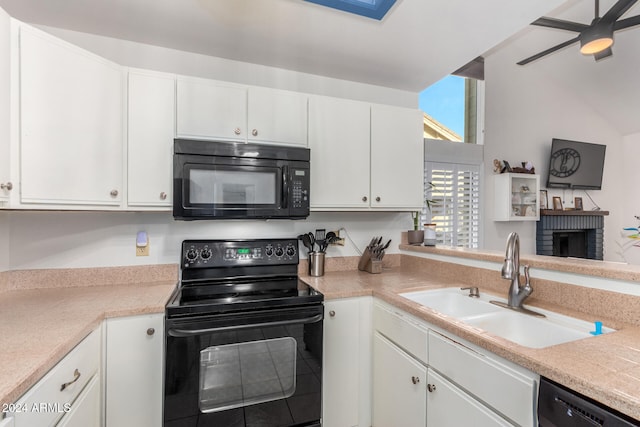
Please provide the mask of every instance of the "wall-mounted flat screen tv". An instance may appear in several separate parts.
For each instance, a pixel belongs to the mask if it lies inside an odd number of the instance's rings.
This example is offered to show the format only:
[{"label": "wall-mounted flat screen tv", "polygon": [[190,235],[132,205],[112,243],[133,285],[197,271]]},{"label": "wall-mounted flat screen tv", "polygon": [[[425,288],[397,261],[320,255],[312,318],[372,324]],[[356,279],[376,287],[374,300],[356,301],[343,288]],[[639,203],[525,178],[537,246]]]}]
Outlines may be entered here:
[{"label": "wall-mounted flat screen tv", "polygon": [[605,154],[606,145],[574,141],[554,138],[552,141],[547,188],[581,189],[584,190],[600,190],[602,183]]}]

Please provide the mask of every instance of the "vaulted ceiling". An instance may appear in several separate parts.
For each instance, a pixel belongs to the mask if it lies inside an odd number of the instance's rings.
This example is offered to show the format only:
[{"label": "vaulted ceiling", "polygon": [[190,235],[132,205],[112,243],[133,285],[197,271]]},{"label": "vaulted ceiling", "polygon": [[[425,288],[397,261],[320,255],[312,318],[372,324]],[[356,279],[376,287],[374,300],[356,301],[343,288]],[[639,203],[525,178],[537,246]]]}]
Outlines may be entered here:
[{"label": "vaulted ceiling", "polygon": [[511,0],[398,0],[382,22],[327,8],[301,0],[76,0],[54,1],[30,0],[0,0],[0,6],[16,18],[26,22],[103,35],[236,60],[418,92],[509,37],[566,0],[515,1]]}]

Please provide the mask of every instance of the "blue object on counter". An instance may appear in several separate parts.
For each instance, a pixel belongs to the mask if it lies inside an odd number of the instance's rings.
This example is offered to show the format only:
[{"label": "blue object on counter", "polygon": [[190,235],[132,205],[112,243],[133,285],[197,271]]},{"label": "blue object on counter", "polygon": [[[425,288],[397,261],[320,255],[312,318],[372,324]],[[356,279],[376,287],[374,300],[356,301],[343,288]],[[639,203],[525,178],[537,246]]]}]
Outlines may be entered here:
[{"label": "blue object on counter", "polygon": [[600,335],[603,333],[602,330],[602,323],[601,321],[597,321],[594,323],[595,327],[595,331],[591,331],[589,332],[593,335]]}]

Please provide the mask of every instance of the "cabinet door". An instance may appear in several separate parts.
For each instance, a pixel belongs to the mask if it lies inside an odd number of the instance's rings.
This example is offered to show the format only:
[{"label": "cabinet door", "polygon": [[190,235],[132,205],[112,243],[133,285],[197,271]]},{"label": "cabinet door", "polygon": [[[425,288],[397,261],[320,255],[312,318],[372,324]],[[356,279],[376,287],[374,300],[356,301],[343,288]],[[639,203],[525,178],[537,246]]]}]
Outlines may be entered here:
[{"label": "cabinet door", "polygon": [[540,195],[539,175],[532,174],[504,173],[505,174],[494,175],[494,221],[535,221],[539,220],[540,206],[539,194]]},{"label": "cabinet door", "polygon": [[97,374],[89,383],[71,407],[70,411],[63,417],[56,427],[101,427],[101,398],[99,377]]},{"label": "cabinet door", "polygon": [[306,94],[265,88],[251,87],[248,93],[248,141],[253,142],[274,143],[307,146],[307,124],[308,120],[307,107],[308,98]]},{"label": "cabinet door", "polygon": [[173,141],[175,133],[175,78],[170,75],[131,71],[128,77],[128,206],[157,206],[170,207],[172,203],[172,173]]},{"label": "cabinet door", "polygon": [[361,348],[361,339],[368,329],[363,329],[360,324],[362,316],[359,299],[329,301],[325,302],[323,381],[323,425],[338,427],[350,427],[365,423],[359,419],[361,400],[366,396],[360,396],[363,377],[360,373],[362,369],[362,356],[369,354],[369,350]]},{"label": "cabinet door", "polygon": [[422,122],[422,113],[418,110],[382,105],[372,105],[371,110],[371,206],[375,208],[393,208],[411,210],[422,210],[424,196],[424,150]]},{"label": "cabinet door", "polygon": [[426,398],[427,368],[382,336],[376,332],[373,339],[373,425],[377,427],[425,427],[427,413]]},{"label": "cabinet door", "polygon": [[431,368],[428,373],[427,416],[427,426],[452,427],[466,426],[483,427],[510,426],[512,425],[487,408],[442,377],[432,370]]},{"label": "cabinet door", "polygon": [[246,141],[247,135],[247,92],[246,88],[203,79],[177,78],[177,135],[180,137],[235,141]]},{"label": "cabinet door", "polygon": [[162,425],[163,391],[163,347],[164,331],[163,314],[148,315],[124,318],[108,319],[106,323],[106,427],[156,427]]},{"label": "cabinet door", "polygon": [[0,99],[0,203],[9,200],[9,193],[12,186],[10,179],[10,110],[10,95],[11,91],[10,76],[10,42],[11,38],[10,33],[10,17],[4,10],[0,8],[0,93],[4,94]]},{"label": "cabinet door", "polygon": [[24,24],[20,29],[20,131],[21,202],[70,205],[104,205],[119,206],[122,198],[123,155],[123,72],[120,66]]},{"label": "cabinet door", "polygon": [[324,97],[312,97],[309,102],[309,146],[311,150],[311,185],[310,200],[312,209],[319,210],[369,208],[369,200],[370,128],[370,109],[369,104],[353,101]]}]

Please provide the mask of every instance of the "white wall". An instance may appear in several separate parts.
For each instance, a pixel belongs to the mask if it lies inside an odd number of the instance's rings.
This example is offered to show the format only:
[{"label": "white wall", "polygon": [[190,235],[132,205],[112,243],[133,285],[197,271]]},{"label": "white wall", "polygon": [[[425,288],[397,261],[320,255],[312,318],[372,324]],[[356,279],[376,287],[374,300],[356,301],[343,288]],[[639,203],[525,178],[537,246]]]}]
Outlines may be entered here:
[{"label": "white wall", "polygon": [[[212,221],[174,221],[170,212],[143,213],[121,212],[15,212],[0,212],[0,268],[5,270],[90,267],[178,263],[181,242],[185,239],[270,238],[280,237],[289,238],[323,227],[328,231],[344,227],[357,246],[361,251],[375,234],[394,241],[387,252],[396,254],[401,232],[413,228],[410,213],[384,213],[380,212],[348,213],[314,213],[306,220],[280,220],[258,221],[236,220]],[[149,257],[135,257],[136,233],[145,230],[149,235],[150,253]],[[355,256],[359,253],[348,239],[344,247],[333,246],[328,249],[327,256]],[[10,225],[10,254],[4,256],[5,237]],[[302,258],[306,257],[306,252],[300,244]]]},{"label": "white wall", "polygon": [[0,272],[10,270],[10,242],[9,238],[10,234],[9,218],[9,214],[6,212],[0,211]]},{"label": "white wall", "polygon": [[[580,99],[579,93],[570,92],[554,82],[553,71],[537,66],[522,67],[515,64],[514,58],[519,58],[523,53],[512,51],[512,47],[508,45],[486,57],[485,63],[486,93],[485,150],[485,178],[486,214],[484,220],[485,233],[484,240],[486,249],[503,250],[510,231],[517,231],[520,236],[522,253],[535,253],[535,222],[494,222],[491,216],[494,197],[493,180],[493,159],[507,160],[512,165],[518,165],[522,161],[531,161],[540,175],[543,189],[546,183],[551,141],[555,137],[602,144],[607,145],[602,191],[588,191],[602,209],[610,211],[610,215],[605,218],[605,260],[621,260],[618,249],[621,228],[625,222],[623,203],[633,191],[633,183],[626,179],[622,170],[623,158],[623,137],[612,125]],[[549,190],[549,201],[555,195],[562,196],[564,207],[573,207],[573,197],[583,197],[584,209],[591,209],[593,205],[583,191]]]},{"label": "white wall", "polygon": [[[640,161],[640,133],[625,136],[623,140],[623,146],[624,156],[623,169],[625,173],[625,181],[627,182],[625,194],[622,198],[624,205],[622,221],[623,221],[623,227],[640,227],[640,220],[636,219],[635,216],[640,216],[640,197],[635,185],[640,184],[640,167],[637,166]],[[640,265],[640,248],[633,245],[640,244],[640,240],[633,240],[625,236],[636,234],[634,231],[621,231],[619,241],[618,249],[627,262]]]},{"label": "white wall", "polygon": [[418,104],[418,93],[315,75],[214,57],[96,35],[50,27],[38,26],[43,30],[122,65],[238,83],[330,96],[347,98],[370,102],[416,108]]}]

